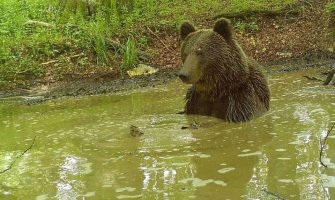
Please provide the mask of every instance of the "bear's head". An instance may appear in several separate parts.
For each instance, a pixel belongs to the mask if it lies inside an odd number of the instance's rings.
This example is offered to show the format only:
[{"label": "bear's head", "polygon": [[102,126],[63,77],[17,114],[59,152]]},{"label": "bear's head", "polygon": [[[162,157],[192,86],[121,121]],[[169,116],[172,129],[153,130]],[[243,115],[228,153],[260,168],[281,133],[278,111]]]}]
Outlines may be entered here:
[{"label": "bear's head", "polygon": [[233,38],[233,31],[232,26],[229,20],[224,18],[221,18],[215,22],[213,29],[203,29],[197,30],[189,21],[183,22],[180,28],[180,36],[182,41],[181,50],[182,61],[183,65],[181,69],[178,73],[178,75],[182,81],[186,83],[204,87],[210,82],[212,84],[218,81],[232,82],[243,78],[246,70],[245,63],[245,56],[242,50],[238,45]]}]

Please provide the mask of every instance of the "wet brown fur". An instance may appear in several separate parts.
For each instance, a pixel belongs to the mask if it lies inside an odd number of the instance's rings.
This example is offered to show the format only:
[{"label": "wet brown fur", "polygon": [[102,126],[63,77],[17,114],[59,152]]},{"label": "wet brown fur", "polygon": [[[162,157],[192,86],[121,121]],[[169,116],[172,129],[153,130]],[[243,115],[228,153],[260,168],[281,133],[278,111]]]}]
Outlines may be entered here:
[{"label": "wet brown fur", "polygon": [[[230,122],[244,122],[261,115],[269,109],[269,105],[270,95],[267,81],[259,65],[254,61],[246,56],[238,44],[233,38],[232,33],[232,28],[228,19],[220,19],[215,24],[214,29],[198,30],[193,29],[187,21],[187,30],[181,28],[181,36],[184,40],[181,48],[184,67],[180,70],[185,74],[190,76],[189,82],[193,85],[188,91],[186,97],[185,113],[190,114],[205,115],[212,116],[223,119]],[[192,54],[198,62],[192,62],[193,66],[187,66],[186,57]],[[202,51],[200,54],[196,51]],[[199,76],[194,78],[191,76]]]}]

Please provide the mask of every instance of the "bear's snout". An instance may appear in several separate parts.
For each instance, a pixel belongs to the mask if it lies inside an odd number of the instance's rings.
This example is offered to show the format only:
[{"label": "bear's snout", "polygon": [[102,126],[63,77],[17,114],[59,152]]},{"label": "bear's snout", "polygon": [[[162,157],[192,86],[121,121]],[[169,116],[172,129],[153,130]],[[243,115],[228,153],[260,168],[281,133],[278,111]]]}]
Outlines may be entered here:
[{"label": "bear's snout", "polygon": [[189,74],[188,76],[185,72],[179,71],[177,74],[180,79],[184,82],[186,83],[189,82]]}]

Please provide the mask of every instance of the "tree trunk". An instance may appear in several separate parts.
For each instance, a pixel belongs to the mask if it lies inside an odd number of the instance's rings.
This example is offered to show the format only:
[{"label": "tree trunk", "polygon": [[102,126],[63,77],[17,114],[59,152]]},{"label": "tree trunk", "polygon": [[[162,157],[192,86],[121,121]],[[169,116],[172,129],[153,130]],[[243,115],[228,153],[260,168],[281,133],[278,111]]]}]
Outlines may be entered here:
[{"label": "tree trunk", "polygon": [[88,16],[93,15],[95,11],[96,1],[94,0],[60,0],[60,5],[63,11],[63,16],[68,17],[71,15],[74,15],[79,14],[84,16]]}]

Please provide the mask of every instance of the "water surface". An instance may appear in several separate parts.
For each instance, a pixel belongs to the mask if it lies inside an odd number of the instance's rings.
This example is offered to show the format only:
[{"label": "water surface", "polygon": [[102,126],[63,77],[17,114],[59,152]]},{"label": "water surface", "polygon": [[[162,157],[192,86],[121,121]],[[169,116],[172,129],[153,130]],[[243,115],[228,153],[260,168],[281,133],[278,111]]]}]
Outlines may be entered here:
[{"label": "water surface", "polygon": [[[317,73],[312,69],[307,71],[273,74],[269,80],[271,91],[271,111],[262,117],[244,124],[230,124],[211,117],[187,116],[174,114],[182,110],[184,95],[188,86],[177,80],[157,88],[149,88],[118,94],[55,100],[32,106],[22,105],[18,102],[4,101],[0,102],[0,170],[6,169],[32,142],[36,135],[35,145],[17,161],[9,171],[0,175],[0,199],[147,199],[328,199],[335,199],[335,132],[328,138],[322,161],[330,167],[326,169],[319,164],[320,139],[325,136],[335,118],[335,88],[331,86],[321,86],[319,82],[311,82],[302,78],[303,75]],[[131,137],[129,125],[138,126],[145,134],[140,137]],[[198,129],[180,129],[194,122],[204,125]]]}]

